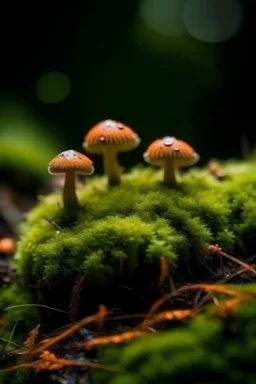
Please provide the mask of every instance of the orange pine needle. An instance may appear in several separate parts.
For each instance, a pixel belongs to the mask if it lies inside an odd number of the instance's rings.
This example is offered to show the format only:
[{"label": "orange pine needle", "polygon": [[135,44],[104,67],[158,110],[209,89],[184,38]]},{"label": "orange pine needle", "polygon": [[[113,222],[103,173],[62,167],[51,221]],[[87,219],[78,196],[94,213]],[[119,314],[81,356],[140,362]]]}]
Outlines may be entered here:
[{"label": "orange pine needle", "polygon": [[101,333],[104,323],[104,321],[106,317],[108,312],[106,307],[104,305],[100,305],[98,311],[98,321],[97,319],[98,323],[98,333]]},{"label": "orange pine needle", "polygon": [[141,327],[148,327],[155,324],[159,322],[173,320],[181,320],[192,316],[196,314],[196,312],[192,310],[174,310],[170,311],[167,311],[161,312],[151,317],[146,319],[142,324]]},{"label": "orange pine needle", "polygon": [[253,293],[252,292],[248,292],[242,291],[238,289],[231,288],[224,285],[210,284],[190,284],[192,285],[187,285],[176,289],[176,291],[166,295],[165,296],[154,303],[149,312],[148,317],[149,317],[162,305],[168,300],[173,297],[176,296],[185,291],[192,290],[200,289],[205,291],[225,294],[228,295],[236,295],[242,297],[248,296],[252,297]]},{"label": "orange pine needle", "polygon": [[[40,344],[34,351],[34,353],[38,353],[44,351],[50,347],[51,346],[66,338],[75,332],[83,327],[88,325],[98,320],[98,314],[95,314],[82,319],[73,325],[69,328],[65,330],[58,335],[47,340]],[[108,314],[110,313],[109,311]]]},{"label": "orange pine needle", "polygon": [[[237,272],[238,274],[242,273],[240,274],[250,271],[250,268],[246,267],[248,266],[245,266],[241,267],[242,268],[238,271]],[[256,268],[256,264],[251,264],[253,265],[249,265],[251,266],[249,267]]]},{"label": "orange pine needle", "polygon": [[164,282],[167,278],[169,274],[168,271],[168,265],[167,261],[165,257],[160,257],[160,271],[159,282],[159,286],[162,286]]},{"label": "orange pine needle", "polygon": [[243,302],[247,299],[244,298],[234,298],[227,300],[218,304],[216,307],[216,311],[218,315],[222,317],[226,317],[233,311]]},{"label": "orange pine needle", "polygon": [[171,278],[169,274],[169,268],[168,263],[165,257],[161,256],[163,257],[160,257],[160,270],[159,283],[159,287],[161,287],[164,283],[167,279],[168,280],[169,286],[171,291],[173,292],[175,289],[175,287]]},{"label": "orange pine needle", "polygon": [[141,337],[146,335],[147,333],[143,331],[137,330],[132,330],[119,334],[107,336],[103,336],[96,338],[90,340],[85,342],[76,343],[72,344],[77,348],[82,348],[91,349],[102,345],[114,343],[112,344],[118,344],[122,343],[127,342],[135,338]]},{"label": "orange pine needle", "polygon": [[193,284],[179,288],[178,291],[180,292],[188,290],[200,289],[211,292],[220,293],[228,295],[236,295],[242,297],[248,296],[248,295],[252,296],[252,292],[248,292],[242,291],[237,288],[232,288],[225,286],[227,285],[215,284],[206,284],[202,283],[204,284]]},{"label": "orange pine needle", "polygon": [[256,270],[250,265],[224,252],[220,252],[221,255],[239,264],[245,268],[249,271],[253,272],[256,276]]},{"label": "orange pine needle", "polygon": [[214,253],[222,256],[227,258],[232,261],[233,261],[242,266],[246,268],[250,271],[256,274],[256,270],[250,265],[240,260],[235,257],[223,252],[222,248],[217,244],[213,245],[209,245],[207,249],[208,249],[208,252],[214,254]]},{"label": "orange pine needle", "polygon": [[47,370],[58,370],[65,367],[75,366],[78,367],[84,367],[101,369],[110,371],[117,372],[117,369],[113,367],[103,365],[93,362],[87,360],[83,361],[77,360],[70,360],[61,358],[57,358],[54,354],[48,351],[44,351],[40,356],[40,359],[33,362],[19,364],[7,369],[7,372],[13,371],[24,368],[26,369],[31,368],[35,369],[36,371]]}]

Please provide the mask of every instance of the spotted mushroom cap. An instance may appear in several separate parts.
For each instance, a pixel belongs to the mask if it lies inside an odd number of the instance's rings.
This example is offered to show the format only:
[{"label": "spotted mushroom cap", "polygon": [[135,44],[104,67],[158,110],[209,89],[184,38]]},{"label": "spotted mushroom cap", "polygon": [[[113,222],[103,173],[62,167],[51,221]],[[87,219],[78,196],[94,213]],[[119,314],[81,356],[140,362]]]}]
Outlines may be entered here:
[{"label": "spotted mushroom cap", "polygon": [[166,159],[174,159],[176,167],[183,167],[192,165],[198,162],[200,158],[199,154],[195,152],[193,148],[188,144],[184,141],[178,140],[174,137],[165,137],[155,141],[150,145],[146,151],[143,156],[145,161],[153,165],[157,165],[159,166],[163,165]]},{"label": "spotted mushroom cap", "polygon": [[137,147],[140,143],[140,139],[136,133],[129,127],[120,122],[112,120],[106,120],[100,122],[90,129],[90,130],[85,137],[83,145],[86,150],[91,153],[100,154],[104,152],[104,150],[110,147],[115,148],[117,152],[124,152],[129,151]]},{"label": "spotted mushroom cap", "polygon": [[82,154],[74,150],[69,150],[62,152],[53,159],[50,163],[48,167],[48,172],[51,174],[63,174],[70,170],[74,170],[77,174],[86,175],[90,175],[94,173],[93,162],[89,158]]}]

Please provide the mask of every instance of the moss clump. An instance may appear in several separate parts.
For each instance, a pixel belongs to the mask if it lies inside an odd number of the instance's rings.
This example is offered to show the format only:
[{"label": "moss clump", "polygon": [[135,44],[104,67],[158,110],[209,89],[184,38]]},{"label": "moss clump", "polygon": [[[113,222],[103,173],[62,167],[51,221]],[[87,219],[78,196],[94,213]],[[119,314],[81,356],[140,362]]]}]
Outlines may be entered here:
[{"label": "moss clump", "polygon": [[[81,209],[75,212],[63,209],[61,195],[52,195],[41,199],[36,208],[31,211],[21,230],[22,234],[16,257],[18,271],[26,283],[40,279],[50,284],[58,279],[63,281],[67,277],[86,273],[87,280],[99,285],[113,285],[126,282],[139,269],[142,277],[145,270],[149,273],[158,274],[159,256],[165,256],[173,268],[176,264],[182,268],[191,260],[193,265],[203,261],[206,255],[206,246],[210,243],[218,243],[227,251],[231,252],[238,246],[243,246],[249,252],[255,252],[256,248],[255,236],[256,232],[255,222],[256,212],[256,163],[252,161],[241,163],[228,163],[223,166],[228,178],[221,182],[216,180],[204,170],[194,169],[182,176],[177,187],[172,189],[165,187],[161,184],[162,172],[149,168],[138,168],[123,176],[123,184],[108,190],[106,179],[102,177],[94,178],[78,191]],[[55,225],[50,225],[46,218],[53,221]],[[56,230],[55,223],[60,227],[61,231]]]},{"label": "moss clump", "polygon": [[15,384],[22,384],[32,382],[30,381],[32,376],[31,374],[32,373],[27,370],[20,370],[18,371],[10,372],[4,371],[0,372],[0,384],[6,384],[10,383]]},{"label": "moss clump", "polygon": [[[2,347],[3,360],[5,356],[5,352],[10,352],[19,349],[19,346],[22,346],[27,335],[38,323],[38,310],[33,306],[27,306],[27,304],[32,304],[33,302],[30,294],[25,286],[19,283],[16,283],[11,286],[0,289],[0,310],[1,314],[0,323],[0,343]],[[29,377],[31,376],[31,372],[24,370],[9,372],[1,370],[0,375],[0,384],[12,383],[16,384],[28,382]],[[19,358],[14,356],[14,360],[10,360],[14,364],[19,362]],[[1,369],[8,368],[6,367],[2,361]],[[11,364],[9,363],[6,355],[6,364]]]},{"label": "moss clump", "polygon": [[255,363],[256,343],[255,339],[256,331],[255,317],[256,313],[256,301],[242,305],[234,314],[224,319],[210,313],[198,316],[188,326],[150,336],[131,342],[129,346],[106,348],[102,349],[100,362],[114,366],[120,370],[119,374],[112,374],[100,371],[95,372],[93,383],[118,384],[160,384],[178,383],[201,384],[222,384],[253,384],[256,380]]},{"label": "moss clump", "polygon": [[[27,306],[27,304],[32,304],[33,302],[30,294],[25,286],[19,283],[16,283],[11,286],[0,289],[0,308],[1,314],[0,325],[0,337],[9,340],[12,334],[12,336],[11,341],[19,345],[23,345],[24,339],[31,329],[37,325],[37,316],[38,314],[36,308],[32,306]],[[11,350],[17,348],[11,343],[1,341],[5,346],[4,350]],[[11,334],[16,323],[15,332]]]}]

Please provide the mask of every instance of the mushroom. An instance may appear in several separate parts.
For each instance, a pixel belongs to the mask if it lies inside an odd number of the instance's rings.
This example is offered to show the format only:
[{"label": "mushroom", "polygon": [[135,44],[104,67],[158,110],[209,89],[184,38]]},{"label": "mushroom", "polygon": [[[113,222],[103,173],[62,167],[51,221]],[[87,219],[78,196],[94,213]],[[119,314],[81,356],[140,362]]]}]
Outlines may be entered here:
[{"label": "mushroom", "polygon": [[13,239],[9,237],[5,237],[1,239],[0,240],[0,254],[13,254],[15,251],[16,247],[16,243],[15,243],[14,239]]},{"label": "mushroom", "polygon": [[112,120],[106,120],[98,123],[85,135],[83,146],[87,152],[95,154],[102,154],[103,156],[104,170],[108,177],[108,182],[110,186],[116,185],[120,184],[121,169],[117,159],[117,153],[129,151],[135,149],[140,143],[140,139],[136,133],[129,127],[119,122]]},{"label": "mushroom", "polygon": [[216,160],[212,159],[207,165],[207,169],[209,173],[217,179],[219,180],[223,180],[226,176],[224,171],[221,168],[221,167],[220,163]]},{"label": "mushroom", "polygon": [[176,178],[176,169],[179,168],[193,165],[199,161],[200,157],[198,153],[196,153],[192,147],[184,141],[178,140],[174,137],[164,137],[153,142],[147,149],[143,156],[145,161],[153,165],[160,166],[164,166],[164,184],[169,186],[177,183]]},{"label": "mushroom", "polygon": [[53,175],[58,174],[65,174],[65,181],[63,191],[63,198],[64,206],[66,207],[70,205],[79,205],[75,190],[75,174],[86,175],[92,175],[94,172],[93,162],[88,158],[84,155],[76,151],[72,150],[68,150],[61,153],[54,158],[50,163],[48,167],[48,172]]}]

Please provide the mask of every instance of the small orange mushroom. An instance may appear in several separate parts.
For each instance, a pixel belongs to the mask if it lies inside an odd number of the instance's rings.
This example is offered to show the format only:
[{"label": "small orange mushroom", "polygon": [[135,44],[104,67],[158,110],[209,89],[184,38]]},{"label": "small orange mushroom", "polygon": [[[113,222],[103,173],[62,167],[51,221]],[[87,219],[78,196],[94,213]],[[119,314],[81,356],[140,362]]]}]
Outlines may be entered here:
[{"label": "small orange mushroom", "polygon": [[220,254],[222,252],[222,248],[217,244],[213,245],[213,244],[209,245],[208,245],[207,249],[209,253],[214,254]]},{"label": "small orange mushroom", "polygon": [[106,120],[98,123],[85,135],[83,146],[87,152],[95,154],[103,154],[104,170],[108,177],[109,185],[116,185],[120,184],[121,169],[117,159],[117,152],[126,152],[135,149],[140,143],[140,139],[136,133],[129,127],[119,122],[112,120]]},{"label": "small orange mushroom", "polygon": [[16,248],[16,244],[14,240],[14,239],[7,237],[3,237],[5,238],[0,239],[0,253],[5,254],[10,254],[14,253]]},{"label": "small orange mushroom", "polygon": [[153,165],[160,166],[164,167],[164,184],[168,185],[168,186],[176,184],[176,169],[179,168],[193,165],[199,161],[200,157],[198,153],[196,153],[192,147],[184,141],[178,140],[174,137],[164,137],[164,138],[156,140],[150,145],[144,154],[144,160],[149,163]]},{"label": "small orange mushroom", "polygon": [[224,172],[221,168],[221,167],[220,163],[216,160],[211,160],[207,165],[207,169],[210,174],[219,180],[223,180],[225,177],[226,176]]},{"label": "small orange mushroom", "polygon": [[53,175],[58,174],[65,174],[65,181],[63,191],[63,198],[64,206],[73,205],[79,205],[75,190],[75,174],[88,175],[92,175],[94,172],[93,162],[88,158],[82,154],[73,150],[68,150],[61,153],[54,158],[50,163],[48,167],[48,172]]}]

